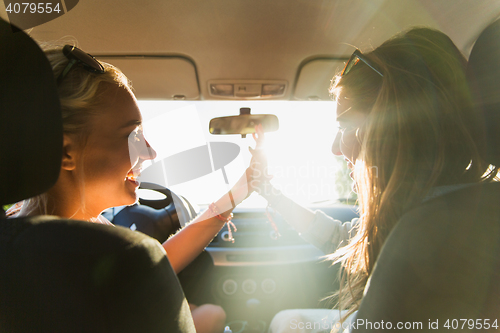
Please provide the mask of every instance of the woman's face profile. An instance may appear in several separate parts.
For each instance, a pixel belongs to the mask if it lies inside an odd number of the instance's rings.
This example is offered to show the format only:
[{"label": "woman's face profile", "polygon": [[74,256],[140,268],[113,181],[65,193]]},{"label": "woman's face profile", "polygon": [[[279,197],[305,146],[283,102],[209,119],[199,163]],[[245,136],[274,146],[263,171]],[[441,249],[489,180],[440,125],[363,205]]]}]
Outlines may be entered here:
[{"label": "woman's face profile", "polygon": [[90,123],[91,130],[85,147],[82,153],[83,167],[81,171],[84,182],[84,201],[87,209],[100,212],[109,207],[134,204],[137,199],[136,190],[140,184],[137,180],[143,161],[155,158],[156,153],[149,145],[142,134],[142,118],[133,93],[128,89],[114,85],[108,85],[102,97],[106,102],[99,109],[97,115],[91,118]]},{"label": "woman's face profile", "polygon": [[[357,110],[352,107],[352,101],[341,94],[338,99],[337,108],[337,121],[339,124],[339,129],[332,145],[332,154],[339,156],[344,156],[349,168],[353,170],[357,158],[361,148],[361,140],[359,130],[360,127],[364,122],[366,118],[366,114]],[[352,172],[350,174],[351,178],[354,176]]]}]

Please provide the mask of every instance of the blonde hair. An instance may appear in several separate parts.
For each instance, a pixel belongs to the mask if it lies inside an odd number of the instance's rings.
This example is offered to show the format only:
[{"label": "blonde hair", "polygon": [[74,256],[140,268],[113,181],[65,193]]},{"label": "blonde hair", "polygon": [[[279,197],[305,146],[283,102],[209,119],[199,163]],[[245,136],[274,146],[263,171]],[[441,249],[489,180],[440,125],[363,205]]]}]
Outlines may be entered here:
[{"label": "blonde hair", "polygon": [[436,186],[483,181],[493,176],[488,173],[483,177],[488,167],[480,157],[479,150],[483,148],[480,123],[477,115],[473,113],[472,103],[465,77],[466,60],[450,39],[441,32],[426,28],[415,28],[392,38],[365,56],[383,72],[383,78],[360,60],[347,75],[333,79],[331,90],[338,100],[339,95],[348,96],[356,110],[367,113],[367,121],[360,127],[360,139],[361,149],[355,165],[355,176],[361,214],[357,232],[348,245],[331,255],[332,259],[343,263],[340,291],[335,295],[340,308],[349,310],[348,315],[358,309],[364,289],[385,240],[403,214],[421,203],[431,188]]},{"label": "blonde hair", "polygon": [[[104,73],[100,74],[92,73],[77,64],[74,65],[58,86],[58,92],[61,104],[64,134],[71,134],[76,137],[81,149],[84,150],[91,129],[89,125],[91,117],[99,114],[99,109],[107,102],[103,96],[108,85],[117,85],[131,90],[131,84],[127,77],[117,68],[110,64],[104,62],[100,62],[104,68]],[[57,79],[70,60],[63,54],[62,49],[64,45],[59,45],[44,43],[40,43],[40,46],[44,51],[53,69],[54,78]],[[47,209],[47,199],[49,194],[45,193],[38,196],[25,200],[19,215],[28,215],[35,210],[42,214],[52,214]],[[80,178],[80,190],[83,194],[84,188],[83,184],[84,180]],[[82,201],[82,210],[86,204]]]}]

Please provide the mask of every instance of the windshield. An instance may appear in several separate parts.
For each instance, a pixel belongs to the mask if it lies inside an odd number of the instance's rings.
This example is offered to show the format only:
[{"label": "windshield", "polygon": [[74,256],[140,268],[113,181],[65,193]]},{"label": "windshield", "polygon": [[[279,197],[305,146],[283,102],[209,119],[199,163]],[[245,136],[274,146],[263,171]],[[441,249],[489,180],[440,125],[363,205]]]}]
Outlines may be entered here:
[{"label": "windshield", "polygon": [[[265,148],[267,153],[270,173],[274,176],[272,183],[286,195],[302,204],[309,204],[334,201],[350,196],[351,186],[344,160],[331,154],[331,146],[337,131],[335,116],[336,102],[308,101],[151,101],[143,100],[138,103],[143,114],[144,134],[157,153],[157,157],[152,163],[144,164],[145,168],[166,158],[206,144],[210,142],[229,142],[239,145],[240,151],[236,158],[221,169],[216,170],[205,175],[173,186],[169,186],[167,177],[154,177],[157,179],[142,179],[160,184],[187,198],[192,202],[201,205],[209,204],[228,191],[248,167],[251,157],[248,147],[255,147],[255,142],[250,134],[244,139],[239,135],[213,135],[208,132],[210,119],[223,116],[238,115],[240,107],[251,107],[251,114],[273,114],[279,117],[279,131],[266,133]],[[263,207],[268,203],[258,195],[254,194],[240,206],[247,207]],[[225,181],[225,172],[229,185]]]}]

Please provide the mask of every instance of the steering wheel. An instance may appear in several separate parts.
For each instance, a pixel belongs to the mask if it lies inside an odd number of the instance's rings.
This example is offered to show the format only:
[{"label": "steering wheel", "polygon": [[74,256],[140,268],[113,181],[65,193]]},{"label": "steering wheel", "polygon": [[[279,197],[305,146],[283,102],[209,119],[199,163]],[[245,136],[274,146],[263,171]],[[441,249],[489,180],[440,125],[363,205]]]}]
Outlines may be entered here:
[{"label": "steering wheel", "polygon": [[196,213],[188,201],[167,188],[157,184],[145,182],[140,185],[139,189],[143,189],[157,192],[163,194],[164,198],[156,199],[151,199],[139,198],[139,203],[131,206],[127,206],[114,216],[112,223],[142,232],[156,239],[162,243],[170,236],[195,217]]}]

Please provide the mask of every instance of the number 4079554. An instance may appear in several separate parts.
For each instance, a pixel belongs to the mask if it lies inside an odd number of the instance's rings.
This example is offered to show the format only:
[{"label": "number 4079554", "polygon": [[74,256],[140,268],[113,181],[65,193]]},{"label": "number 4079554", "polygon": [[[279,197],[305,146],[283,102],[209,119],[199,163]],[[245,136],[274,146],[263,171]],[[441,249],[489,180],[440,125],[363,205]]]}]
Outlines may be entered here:
[{"label": "number 4079554", "polygon": [[488,329],[493,328],[498,329],[497,319],[493,320],[487,319],[448,319],[443,326],[448,329],[462,329],[460,330],[467,329]]},{"label": "number 4079554", "polygon": [[9,3],[6,8],[6,12],[10,14],[13,13],[17,14],[21,13],[44,14],[44,13],[49,14],[54,12],[57,13],[61,13],[60,4],[61,3]]}]

